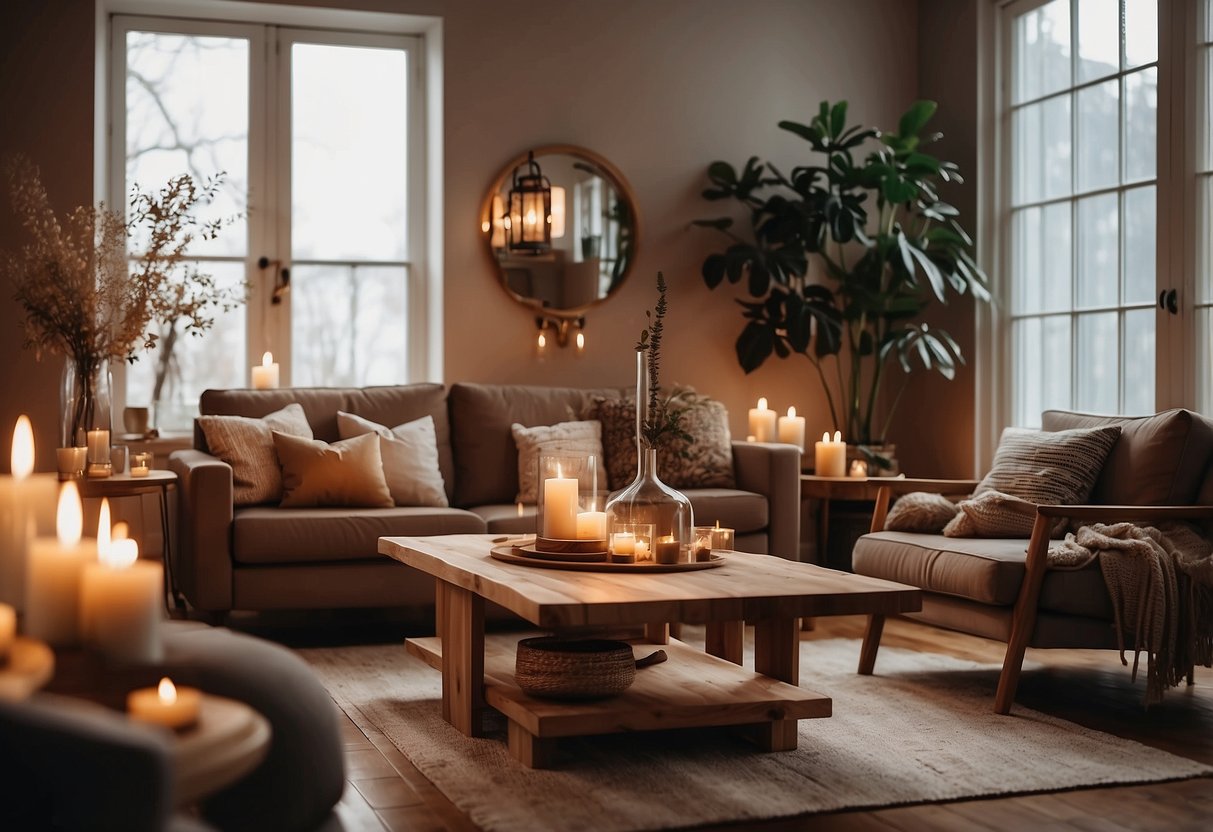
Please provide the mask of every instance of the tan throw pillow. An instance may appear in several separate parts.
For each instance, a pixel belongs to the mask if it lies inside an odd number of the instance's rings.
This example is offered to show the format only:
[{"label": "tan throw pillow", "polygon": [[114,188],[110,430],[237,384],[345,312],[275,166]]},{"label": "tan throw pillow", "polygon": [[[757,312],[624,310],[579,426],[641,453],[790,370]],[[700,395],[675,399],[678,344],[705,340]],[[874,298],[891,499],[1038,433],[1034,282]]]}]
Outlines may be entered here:
[{"label": "tan throw pillow", "polygon": [[899,497],[887,514],[885,525],[885,530],[936,534],[940,533],[949,522],[957,516],[958,508],[952,501],[940,494],[923,492],[911,492]]},{"label": "tan throw pillow", "polygon": [[1034,504],[1080,504],[1087,500],[1102,469],[1105,459],[1122,432],[1119,425],[1085,429],[1075,429],[1051,432],[1014,428],[1004,430],[990,471],[975,490],[974,497],[993,490]]},{"label": "tan throw pillow", "polygon": [[[677,437],[658,453],[658,474],[664,483],[675,488],[735,488],[732,454],[732,444],[727,411],[723,404],[684,388],[671,397],[671,406],[680,410],[683,415],[682,429],[692,438],[691,443]],[[637,461],[634,398],[597,398],[591,408],[591,415],[602,423],[603,441],[611,490],[617,490],[631,483],[637,472]]]},{"label": "tan throw pillow", "polygon": [[538,462],[541,453],[594,454],[596,461],[595,471],[583,471],[579,477],[581,491],[599,490],[605,492],[606,486],[603,464],[604,457],[601,436],[601,425],[596,421],[571,421],[549,426],[526,427],[518,423],[511,424],[511,429],[518,452],[518,467],[519,491],[516,500],[521,503],[534,504],[538,499]]},{"label": "tan throw pillow", "polygon": [[313,434],[301,404],[292,403],[260,419],[237,416],[200,416],[198,420],[211,453],[232,467],[233,475],[233,501],[236,506],[254,505],[279,501],[282,496],[282,478],[272,435],[273,431],[311,439]]},{"label": "tan throw pillow", "polygon": [[383,473],[379,436],[367,434],[329,444],[322,441],[293,436],[275,431],[272,435],[282,470],[284,493],[280,506],[285,507],[335,506],[360,507],[390,507],[394,504]]},{"label": "tan throw pillow", "polygon": [[[948,537],[1018,538],[1030,538],[1036,518],[1036,505],[1020,498],[995,491],[988,491],[957,504],[958,514],[943,528],[943,534]],[[1065,518],[1060,518],[1051,531],[1054,536],[1066,529],[1067,522]]]},{"label": "tan throw pillow", "polygon": [[390,428],[353,414],[338,410],[337,416],[338,432],[342,440],[370,433],[376,434],[380,440],[380,450],[384,477],[396,506],[412,506],[445,507],[449,505],[445,490],[445,484],[440,470],[436,434],[433,419],[430,415]]}]

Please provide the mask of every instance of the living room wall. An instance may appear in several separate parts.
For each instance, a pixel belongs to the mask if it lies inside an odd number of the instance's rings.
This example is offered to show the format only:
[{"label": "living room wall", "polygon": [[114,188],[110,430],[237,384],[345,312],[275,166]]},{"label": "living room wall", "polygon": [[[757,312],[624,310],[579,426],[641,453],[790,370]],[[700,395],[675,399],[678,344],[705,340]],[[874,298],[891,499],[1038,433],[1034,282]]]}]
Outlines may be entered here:
[{"label": "living room wall", "polygon": [[[378,11],[439,15],[444,18],[445,380],[568,385],[626,385],[632,382],[632,347],[655,296],[653,277],[662,269],[672,288],[663,382],[690,384],[728,405],[735,435],[744,435],[746,410],[761,395],[781,411],[791,404],[808,417],[809,437],[829,426],[826,405],[806,361],[774,361],[747,377],[737,367],[732,345],[742,320],[729,290],[708,291],[698,275],[703,257],[719,243],[709,231],[688,229],[688,221],[718,211],[699,197],[707,164],[718,158],[737,163],[756,153],[788,168],[805,158],[803,143],[775,127],[780,118],[807,120],[821,99],[848,99],[854,119],[890,126],[919,91],[919,76],[963,102],[966,90],[919,58],[919,4],[897,0],[727,2],[723,0],[614,0],[600,3],[535,0],[523,7],[486,0],[362,0],[344,5]],[[621,169],[636,191],[643,235],[633,278],[617,295],[588,314],[586,355],[550,348],[546,362],[535,360],[533,318],[505,296],[480,245],[477,214],[483,191],[501,163],[531,145],[560,142],[583,145],[605,155]],[[0,153],[25,152],[41,164],[54,201],[60,208],[87,202],[92,194],[94,3],[90,0],[6,4],[0,15],[0,111],[7,115]],[[931,434],[943,410],[970,435],[972,379],[950,385],[931,379],[904,409],[899,438],[904,465],[915,474],[969,474],[972,444],[954,442],[955,432]],[[54,359],[37,364],[20,346],[21,313],[6,296],[0,304],[0,347],[3,351],[1,426],[11,425],[18,412],[29,411],[38,425],[54,426],[60,365]],[[974,340],[963,305],[944,314],[967,350]],[[52,468],[53,428],[42,429],[39,468]],[[971,171],[972,150],[967,136],[946,149]],[[0,248],[17,240],[12,217],[0,211]]]}]

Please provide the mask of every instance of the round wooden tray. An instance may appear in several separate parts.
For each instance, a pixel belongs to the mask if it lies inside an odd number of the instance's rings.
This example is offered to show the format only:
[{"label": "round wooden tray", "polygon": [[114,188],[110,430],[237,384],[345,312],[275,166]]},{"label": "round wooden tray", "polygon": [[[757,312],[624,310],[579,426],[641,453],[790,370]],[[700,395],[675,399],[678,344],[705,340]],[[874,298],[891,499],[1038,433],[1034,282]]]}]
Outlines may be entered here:
[{"label": "round wooden tray", "polygon": [[512,547],[513,551],[521,554],[521,556],[551,561],[570,562],[606,562],[609,557],[608,551],[590,552],[558,552],[544,551],[537,548],[537,543]]},{"label": "round wooden tray", "polygon": [[491,557],[503,562],[531,567],[580,571],[650,573],[663,573],[696,571],[724,566],[725,557],[714,555],[710,561],[669,564],[653,563],[616,563],[605,561],[561,561],[545,560],[529,555],[516,554],[515,547],[503,546],[494,546],[491,551]]}]

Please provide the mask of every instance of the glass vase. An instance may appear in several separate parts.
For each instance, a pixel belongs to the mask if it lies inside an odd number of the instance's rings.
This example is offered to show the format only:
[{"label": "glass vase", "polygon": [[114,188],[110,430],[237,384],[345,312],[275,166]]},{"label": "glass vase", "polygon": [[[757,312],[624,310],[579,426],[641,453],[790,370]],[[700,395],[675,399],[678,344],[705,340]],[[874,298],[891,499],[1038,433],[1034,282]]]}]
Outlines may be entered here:
[{"label": "glass vase", "polygon": [[630,531],[637,524],[651,524],[653,528],[651,545],[635,552],[637,562],[672,563],[693,561],[692,547],[693,511],[689,498],[663,483],[658,475],[657,450],[646,443],[643,428],[649,417],[649,386],[643,352],[637,351],[636,436],[638,455],[638,470],[635,480],[609,500],[606,507],[608,535]]},{"label": "glass vase", "polygon": [[61,392],[61,420],[60,441],[61,447],[89,447],[88,463],[109,465],[109,448],[112,428],[111,381],[108,358],[75,359],[69,356],[64,363]]}]

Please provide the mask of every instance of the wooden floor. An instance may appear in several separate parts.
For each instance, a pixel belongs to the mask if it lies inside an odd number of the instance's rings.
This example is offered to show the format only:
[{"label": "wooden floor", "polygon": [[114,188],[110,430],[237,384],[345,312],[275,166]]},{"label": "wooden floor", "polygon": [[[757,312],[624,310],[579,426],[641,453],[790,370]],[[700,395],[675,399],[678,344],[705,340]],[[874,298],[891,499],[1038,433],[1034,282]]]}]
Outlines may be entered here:
[{"label": "wooden floor", "polygon": [[[1046,795],[974,800],[869,811],[850,811],[753,824],[701,828],[783,830],[1036,830],[1059,829],[1100,830],[1213,829],[1213,779],[1200,778],[1177,782],[1139,786],[1097,788]],[[1199,669],[1194,687],[1169,691],[1163,703],[1145,711],[1141,705],[1142,682],[1134,686],[1113,651],[1029,651],[1028,660],[1045,666],[1025,673],[1017,703],[1096,729],[1132,739],[1189,758],[1213,764],[1213,671]],[[392,830],[473,830],[477,829],[380,732],[365,734],[343,715],[348,787],[337,809],[335,828],[353,832]],[[883,644],[986,662],[1001,662],[1003,647],[999,644],[900,620],[888,622]],[[817,619],[817,629],[801,634],[806,639],[861,636],[862,618]]]}]

